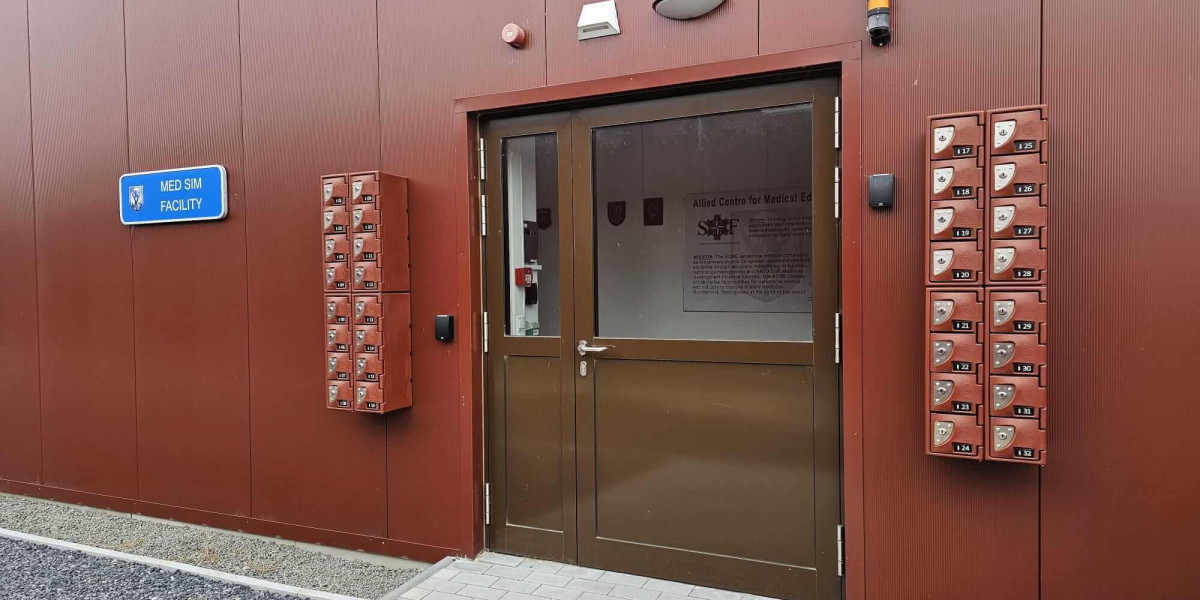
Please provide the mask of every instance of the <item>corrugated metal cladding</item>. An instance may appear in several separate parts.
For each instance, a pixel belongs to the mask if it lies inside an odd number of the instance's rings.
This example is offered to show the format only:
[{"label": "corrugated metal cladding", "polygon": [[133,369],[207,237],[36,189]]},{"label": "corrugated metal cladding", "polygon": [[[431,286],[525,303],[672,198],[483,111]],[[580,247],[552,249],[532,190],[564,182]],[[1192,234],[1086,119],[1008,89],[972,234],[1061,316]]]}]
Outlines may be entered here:
[{"label": "corrugated metal cladding", "polygon": [[[229,0],[211,2],[0,0],[0,190],[0,382],[0,490],[28,482],[68,491],[91,504],[121,506],[133,499],[178,509],[190,519],[246,518],[295,526],[287,532],[312,538],[339,532],[397,541],[389,549],[427,558],[465,551],[472,522],[462,503],[459,357],[432,339],[433,316],[457,306],[456,264],[453,98],[863,40],[863,171],[897,173],[897,208],[863,216],[866,598],[1183,598],[1200,594],[1200,574],[1190,547],[1200,534],[1194,503],[1200,492],[1197,391],[1188,376],[1199,358],[1200,321],[1192,312],[1200,285],[1194,222],[1200,219],[1200,171],[1185,166],[1196,158],[1198,54],[1185,18],[1190,2],[896,0],[893,44],[881,50],[865,43],[865,1],[733,0],[704,20],[682,24],[658,18],[643,0],[618,0],[622,36],[580,45],[572,30],[580,1],[538,0],[351,1]],[[920,420],[923,118],[930,114],[1040,102],[1052,107],[1054,206],[1052,447],[1046,469],[930,459],[922,454]],[[410,177],[412,222],[415,407],[380,419],[332,413],[322,407],[318,247],[312,244],[315,184],[320,174],[378,168]],[[133,230],[119,225],[112,196],[119,173],[210,162],[226,165],[230,179],[230,217],[225,221]],[[532,33],[527,48],[513,52],[497,38],[508,21]]]}]

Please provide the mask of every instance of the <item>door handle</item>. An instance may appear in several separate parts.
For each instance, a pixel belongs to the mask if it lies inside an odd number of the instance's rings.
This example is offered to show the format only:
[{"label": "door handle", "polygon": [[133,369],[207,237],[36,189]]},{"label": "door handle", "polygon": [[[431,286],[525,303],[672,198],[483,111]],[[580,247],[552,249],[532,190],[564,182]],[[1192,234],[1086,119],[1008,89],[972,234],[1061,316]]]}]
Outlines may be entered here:
[{"label": "door handle", "polygon": [[588,344],[586,340],[580,340],[577,349],[580,355],[581,356],[585,356],[589,353],[599,353],[610,349],[612,346],[592,346]]}]

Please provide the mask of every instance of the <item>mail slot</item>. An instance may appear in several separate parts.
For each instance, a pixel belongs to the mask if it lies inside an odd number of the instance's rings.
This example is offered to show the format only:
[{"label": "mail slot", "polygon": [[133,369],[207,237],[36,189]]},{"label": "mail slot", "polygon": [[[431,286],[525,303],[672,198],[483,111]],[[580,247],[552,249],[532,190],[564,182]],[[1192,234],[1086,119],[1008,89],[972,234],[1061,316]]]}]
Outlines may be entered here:
[{"label": "mail slot", "polygon": [[322,178],[322,205],[326,207],[337,206],[343,206],[346,204],[347,192],[347,179],[345,175],[330,175]]},{"label": "mail slot", "polygon": [[1046,280],[1047,255],[1039,240],[996,240],[991,245],[991,263],[989,271],[989,282],[1007,282],[1037,284],[1044,284]]},{"label": "mail slot", "polygon": [[977,113],[962,116],[930,119],[930,160],[937,160],[980,156],[982,144],[984,143],[984,113]]},{"label": "mail slot", "polygon": [[354,367],[355,377],[356,381],[381,382],[385,371],[385,355],[386,347],[380,347],[377,353],[373,354],[367,354],[354,356]]},{"label": "mail slot", "polygon": [[928,282],[938,284],[982,285],[983,281],[983,240],[958,242],[931,242],[928,266]]},{"label": "mail slot", "polygon": [[353,263],[353,275],[354,289],[364,291],[378,291],[382,289],[381,282],[381,273],[377,262],[357,262]]},{"label": "mail slot", "polygon": [[383,412],[383,407],[385,403],[385,391],[380,383],[368,382],[357,382],[355,385],[355,403],[354,410],[364,412]]},{"label": "mail slot", "polygon": [[324,261],[327,263],[340,262],[346,262],[349,256],[350,242],[348,238],[344,235],[335,235],[326,235],[323,240]]},{"label": "mail slot", "polygon": [[1042,150],[1048,134],[1048,124],[1045,105],[1026,109],[1007,109],[1002,112],[995,111],[988,113],[991,132],[992,155],[1038,152]]},{"label": "mail slot", "polygon": [[351,229],[354,233],[373,232],[377,231],[380,220],[379,211],[371,206],[356,205],[351,208]]},{"label": "mail slot", "polygon": [[1044,465],[1046,448],[1046,432],[1036,420],[1022,419],[1012,419],[996,417],[989,421],[989,442],[987,446],[987,459],[992,460],[1007,460],[1017,462],[1027,462]]},{"label": "mail slot", "polygon": [[992,198],[1010,196],[1034,196],[1042,194],[1047,182],[1048,168],[1042,157],[1042,153],[993,156],[991,162],[992,184]]},{"label": "mail slot", "polygon": [[1000,333],[1015,333],[1030,334],[1045,342],[1043,335],[1045,329],[1047,306],[1044,288],[1024,290],[989,288],[988,293],[990,311],[990,330],[993,334]]},{"label": "mail slot", "polygon": [[373,261],[378,260],[381,248],[377,233],[376,231],[371,233],[356,233],[351,243],[352,249],[352,256],[354,261]]},{"label": "mail slot", "polygon": [[350,321],[351,304],[349,296],[325,296],[325,310],[326,324],[348,324]]},{"label": "mail slot", "polygon": [[344,207],[330,207],[323,210],[323,219],[322,223],[323,229],[323,234],[344,234],[348,232],[348,218],[347,213]]},{"label": "mail slot", "polygon": [[327,380],[348,381],[352,380],[352,367],[350,353],[326,353]]},{"label": "mail slot", "polygon": [[983,211],[976,200],[941,200],[930,202],[930,208],[929,239],[934,240],[974,240],[979,238],[983,227]]},{"label": "mail slot", "polygon": [[1047,389],[1039,383],[1039,379],[1034,377],[1002,376],[992,375],[989,380],[988,391],[990,397],[989,412],[992,417],[1042,419],[1047,402]]},{"label": "mail slot", "polygon": [[361,353],[377,353],[384,343],[384,339],[382,321],[378,324],[374,325],[356,325],[354,332],[354,350],[357,356]]},{"label": "mail slot", "polygon": [[1038,196],[997,198],[991,201],[991,220],[990,235],[992,239],[1038,239],[1045,245],[1045,233],[1048,222],[1048,211],[1042,196]]},{"label": "mail slot", "polygon": [[929,416],[928,443],[927,449],[930,454],[941,455],[949,455],[980,460],[983,458],[983,427],[976,422],[977,417],[972,415],[960,415],[937,413],[931,413]]},{"label": "mail slot", "polygon": [[383,315],[383,305],[378,295],[355,295],[353,303],[354,307],[354,324],[376,324]]},{"label": "mail slot", "polygon": [[973,374],[982,373],[983,351],[983,345],[974,334],[946,333],[933,333],[929,335],[928,354],[929,371],[935,373],[969,373]]},{"label": "mail slot", "polygon": [[984,319],[984,296],[982,288],[972,290],[929,290],[927,295],[928,317],[928,330],[932,332],[981,332]]},{"label": "mail slot", "polygon": [[1043,373],[1047,358],[1046,345],[1039,343],[1038,336],[1019,334],[991,334],[989,338],[990,372],[994,375],[1018,375],[1040,377]]},{"label": "mail slot", "polygon": [[935,161],[930,163],[930,200],[943,200],[973,198],[979,198],[981,189],[984,184],[983,170],[980,157]]},{"label": "mail slot", "polygon": [[327,381],[327,408],[338,410],[353,410],[353,388],[350,381]]},{"label": "mail slot", "polygon": [[353,204],[372,204],[376,202],[376,197],[380,194],[379,174],[376,172],[368,172],[366,173],[359,173],[350,175],[350,184]]},{"label": "mail slot", "polygon": [[326,352],[349,352],[352,341],[351,336],[350,326],[346,324],[344,325],[331,325],[326,327]]},{"label": "mail slot", "polygon": [[932,373],[929,377],[927,390],[928,406],[930,411],[963,414],[978,414],[985,400],[984,386],[979,382],[977,374],[961,373]]},{"label": "mail slot", "polygon": [[350,267],[345,263],[326,263],[324,266],[324,289],[328,292],[345,292],[350,290]]}]

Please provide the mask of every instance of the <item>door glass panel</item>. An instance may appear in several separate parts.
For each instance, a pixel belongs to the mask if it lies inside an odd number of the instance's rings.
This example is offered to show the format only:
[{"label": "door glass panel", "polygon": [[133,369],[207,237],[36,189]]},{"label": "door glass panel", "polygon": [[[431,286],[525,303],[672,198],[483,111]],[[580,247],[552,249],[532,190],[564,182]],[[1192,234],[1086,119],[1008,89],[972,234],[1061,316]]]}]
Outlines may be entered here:
[{"label": "door glass panel", "polygon": [[531,336],[555,337],[560,335],[559,220],[559,195],[557,135],[551,134],[505,138],[502,149],[503,202],[505,226],[506,335]]},{"label": "door glass panel", "polygon": [[592,131],[596,260],[596,334],[601,337],[622,338],[769,341],[812,341],[813,287],[812,224],[812,137],[811,104],[786,106],[598,128]]}]

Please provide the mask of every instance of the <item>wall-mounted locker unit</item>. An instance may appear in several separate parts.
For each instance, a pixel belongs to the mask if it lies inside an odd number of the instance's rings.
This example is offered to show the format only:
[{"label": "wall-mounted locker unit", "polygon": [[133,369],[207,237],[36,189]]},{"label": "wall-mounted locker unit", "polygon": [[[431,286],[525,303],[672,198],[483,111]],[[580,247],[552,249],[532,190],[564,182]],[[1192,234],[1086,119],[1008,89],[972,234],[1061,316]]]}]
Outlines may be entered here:
[{"label": "wall-mounted locker unit", "polygon": [[326,324],[327,408],[380,414],[412,405],[410,276],[407,179],[373,170],[361,173],[328,175],[322,178],[322,234]]},{"label": "wall-mounted locker unit", "polygon": [[1048,125],[1044,106],[933,116],[928,121],[926,152],[926,265],[925,372],[926,452],[932,455],[1044,464],[1048,341],[1046,336],[1049,205]]}]

